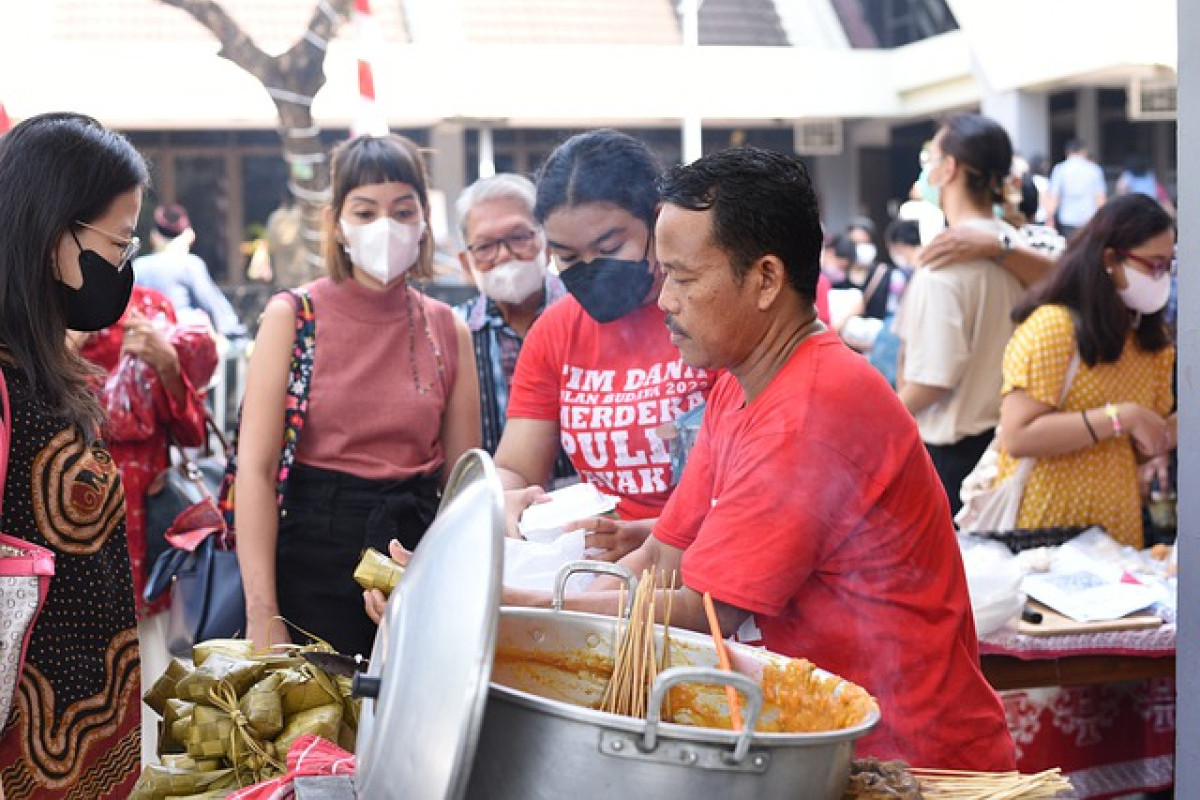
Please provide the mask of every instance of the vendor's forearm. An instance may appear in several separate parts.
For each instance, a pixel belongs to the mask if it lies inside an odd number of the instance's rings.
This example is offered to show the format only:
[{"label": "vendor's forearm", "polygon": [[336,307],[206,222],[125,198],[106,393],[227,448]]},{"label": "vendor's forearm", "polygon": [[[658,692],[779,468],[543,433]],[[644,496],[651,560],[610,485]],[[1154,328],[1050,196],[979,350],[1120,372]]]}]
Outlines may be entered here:
[{"label": "vendor's forearm", "polygon": [[914,415],[940,402],[949,396],[951,392],[949,388],[940,387],[908,381],[904,382],[898,393],[900,399],[907,409]]},{"label": "vendor's forearm", "polygon": [[[670,612],[669,623],[671,627],[690,630],[702,633],[709,633],[710,629],[701,594],[685,586],[672,591],[659,589],[655,594],[656,620],[661,624]],[[568,594],[564,599],[564,609],[613,616],[619,614],[621,601],[629,602],[629,593],[618,590],[604,590]],[[748,615],[745,611],[723,603],[714,602],[723,637],[729,638],[737,630]],[[551,607],[548,595],[540,606]]]}]

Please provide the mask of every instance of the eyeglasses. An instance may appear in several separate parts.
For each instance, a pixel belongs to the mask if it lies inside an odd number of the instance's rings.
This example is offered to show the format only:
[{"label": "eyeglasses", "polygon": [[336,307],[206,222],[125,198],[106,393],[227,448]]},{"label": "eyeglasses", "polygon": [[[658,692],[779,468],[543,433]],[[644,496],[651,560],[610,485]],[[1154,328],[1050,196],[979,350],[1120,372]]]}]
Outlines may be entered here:
[{"label": "eyeglasses", "polygon": [[1175,258],[1171,258],[1149,259],[1131,252],[1122,250],[1115,250],[1122,258],[1131,260],[1139,264],[1149,270],[1154,278],[1158,278],[1165,274],[1173,271],[1176,263]]},{"label": "eyeglasses", "polygon": [[108,238],[113,245],[122,248],[120,259],[117,264],[118,272],[125,267],[138,253],[141,247],[141,240],[136,235],[128,239],[124,239],[112,233],[81,221],[76,220],[75,224],[81,227],[92,231]]},{"label": "eyeglasses", "polygon": [[500,252],[502,245],[514,258],[530,258],[536,255],[539,248],[538,236],[537,232],[528,230],[521,230],[498,239],[476,243],[467,247],[469,251],[478,262],[489,264],[494,263],[500,256]]}]

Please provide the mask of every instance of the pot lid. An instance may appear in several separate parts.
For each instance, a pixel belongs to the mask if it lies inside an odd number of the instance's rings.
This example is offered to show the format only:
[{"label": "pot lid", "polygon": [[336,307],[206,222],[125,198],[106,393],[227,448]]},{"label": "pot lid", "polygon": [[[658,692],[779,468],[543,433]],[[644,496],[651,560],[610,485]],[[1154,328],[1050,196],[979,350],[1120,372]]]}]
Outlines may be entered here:
[{"label": "pot lid", "polygon": [[504,490],[490,458],[483,450],[470,450],[459,459],[447,484],[438,515],[420,542],[396,590],[392,593],[375,639],[366,680],[360,682],[374,698],[364,697],[358,731],[356,782],[359,797],[375,800],[459,800],[465,793],[480,732],[494,654],[501,591],[504,526]]}]

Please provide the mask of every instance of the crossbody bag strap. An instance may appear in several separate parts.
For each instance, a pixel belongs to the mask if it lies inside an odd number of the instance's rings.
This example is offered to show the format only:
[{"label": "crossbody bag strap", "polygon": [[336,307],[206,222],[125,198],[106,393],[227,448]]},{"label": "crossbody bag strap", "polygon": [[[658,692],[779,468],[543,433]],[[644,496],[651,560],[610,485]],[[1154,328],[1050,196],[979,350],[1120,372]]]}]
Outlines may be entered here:
[{"label": "crossbody bag strap", "polygon": [[872,276],[865,288],[863,294],[863,305],[864,313],[867,306],[870,302],[883,279],[890,271],[886,264],[880,263],[876,267]]},{"label": "crossbody bag strap", "polygon": [[[1056,410],[1061,410],[1064,404],[1070,389],[1081,365],[1081,358],[1077,348],[1073,353],[1066,372],[1063,385],[1056,408]],[[1037,457],[1030,456],[1020,459],[1015,475],[1023,481],[1027,480],[1037,462]]]},{"label": "crossbody bag strap", "polygon": [[[287,394],[289,401],[285,410],[285,427],[276,484],[276,505],[282,507],[288,477],[306,418],[315,346],[315,315],[311,296],[304,287],[287,290],[296,302],[295,328]],[[218,505],[229,531],[234,531],[235,489],[237,466],[238,434],[241,426],[242,408],[239,404],[236,429],[228,445],[221,436],[227,458],[225,472],[219,492]],[[232,547],[232,539],[226,539],[225,546]]]},{"label": "crossbody bag strap", "polygon": [[1063,388],[1062,388],[1057,406],[1058,410],[1061,410],[1071,387],[1081,365],[1081,357],[1077,348],[1073,353],[1065,375]]},{"label": "crossbody bag strap", "polygon": [[298,303],[296,318],[295,338],[287,393],[289,400],[284,419],[284,434],[277,478],[277,506],[282,507],[291,468],[294,463],[299,442],[307,414],[315,348],[315,316],[312,300],[308,291],[301,287],[290,291]]}]

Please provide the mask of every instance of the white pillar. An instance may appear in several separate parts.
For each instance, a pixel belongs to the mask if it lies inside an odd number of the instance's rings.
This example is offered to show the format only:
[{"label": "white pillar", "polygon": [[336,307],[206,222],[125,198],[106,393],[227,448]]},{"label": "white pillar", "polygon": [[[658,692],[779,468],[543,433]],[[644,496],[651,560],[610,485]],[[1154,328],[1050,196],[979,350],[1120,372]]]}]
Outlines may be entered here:
[{"label": "white pillar", "polygon": [[981,102],[981,113],[995,120],[1003,126],[1009,134],[1015,150],[1027,158],[1040,153],[1053,161],[1055,155],[1049,152],[1050,142],[1049,108],[1048,97],[1045,93],[1016,90],[996,92],[985,89]]},{"label": "white pillar", "polygon": [[854,162],[848,149],[844,149],[839,155],[815,156],[810,159],[815,190],[819,199],[822,222],[825,226],[827,234],[841,231],[855,211],[856,192],[852,188],[857,185],[857,176]]},{"label": "white pillar", "polygon": [[484,124],[479,128],[478,174],[480,178],[491,177],[496,173],[494,157],[493,134],[491,125]]},{"label": "white pillar", "polygon": [[[688,116],[683,119],[682,129],[681,161],[685,164],[693,162],[702,155],[702,122],[699,116]],[[703,0],[680,0],[679,7],[682,31],[682,45],[686,48],[695,48],[699,46],[698,24],[698,16]]]},{"label": "white pillar", "polygon": [[1098,103],[1098,89],[1094,87],[1082,87],[1076,93],[1076,137],[1082,140],[1088,148],[1090,157],[1098,163],[1101,150],[1099,110]]},{"label": "white pillar", "polygon": [[451,242],[457,234],[458,222],[454,215],[453,206],[455,200],[465,187],[465,132],[463,124],[457,122],[443,121],[432,127],[430,140],[431,152],[428,158],[430,169],[430,187],[440,194],[440,201],[431,196],[431,202],[444,202],[444,209],[435,208],[433,216],[435,226],[446,228],[434,231],[435,241]]}]

